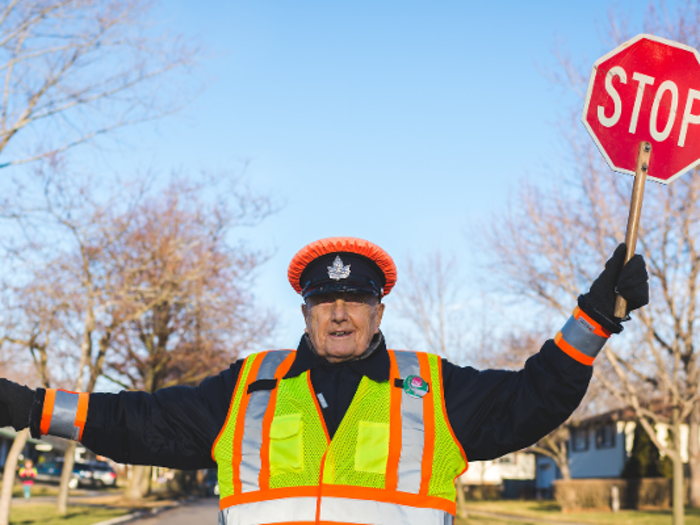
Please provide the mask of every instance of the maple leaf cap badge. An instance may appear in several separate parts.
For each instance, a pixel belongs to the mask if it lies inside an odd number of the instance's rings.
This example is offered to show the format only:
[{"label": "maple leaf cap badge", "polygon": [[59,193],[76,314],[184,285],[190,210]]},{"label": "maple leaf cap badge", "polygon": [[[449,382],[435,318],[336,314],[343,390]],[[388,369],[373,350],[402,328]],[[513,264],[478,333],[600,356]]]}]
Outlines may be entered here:
[{"label": "maple leaf cap badge", "polygon": [[332,266],[327,266],[329,278],[333,279],[337,281],[343,279],[349,278],[351,272],[350,267],[352,266],[349,264],[345,266],[340,256],[336,256]]}]

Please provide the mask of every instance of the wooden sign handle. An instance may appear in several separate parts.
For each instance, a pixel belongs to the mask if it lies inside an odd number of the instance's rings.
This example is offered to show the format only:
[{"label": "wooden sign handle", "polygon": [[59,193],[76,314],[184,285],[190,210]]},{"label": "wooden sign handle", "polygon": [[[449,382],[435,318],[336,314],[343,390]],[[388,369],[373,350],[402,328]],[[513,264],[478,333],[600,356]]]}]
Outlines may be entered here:
[{"label": "wooden sign handle", "polygon": [[[651,143],[644,141],[640,143],[635,172],[635,178],[632,193],[625,241],[626,243],[626,251],[625,264],[632,258],[635,252],[638,230],[643,198],[644,189],[647,175],[651,152]],[[627,314],[627,303],[625,299],[618,295],[616,299],[614,315],[618,318],[625,318]]]}]

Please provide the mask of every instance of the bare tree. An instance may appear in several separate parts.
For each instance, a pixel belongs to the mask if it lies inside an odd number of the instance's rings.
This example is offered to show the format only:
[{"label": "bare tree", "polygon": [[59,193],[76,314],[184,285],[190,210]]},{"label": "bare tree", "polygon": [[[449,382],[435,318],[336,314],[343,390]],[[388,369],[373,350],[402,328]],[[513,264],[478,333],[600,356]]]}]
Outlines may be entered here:
[{"label": "bare tree", "polygon": [[472,306],[461,289],[461,281],[457,261],[453,258],[446,259],[441,252],[436,251],[426,255],[423,260],[417,260],[413,257],[408,256],[401,272],[407,276],[401,289],[395,292],[395,308],[404,325],[401,337],[407,342],[409,347],[421,349],[447,358],[456,363],[465,362],[470,348],[477,346],[484,334],[478,330],[484,323],[469,322],[473,317]]},{"label": "bare tree", "polygon": [[[45,204],[33,213],[19,216],[30,238],[18,253],[33,263],[18,275],[26,277],[12,286],[18,322],[11,342],[30,351],[45,387],[69,385],[71,391],[92,392],[104,369],[109,352],[116,348],[121,353],[109,362],[111,371],[118,370],[126,377],[133,370],[154,365],[156,372],[149,387],[159,388],[169,383],[195,382],[222,363],[224,343],[241,342],[225,346],[229,358],[253,338],[252,330],[263,336],[274,326],[273,319],[261,315],[259,326],[249,296],[245,294],[255,267],[265,259],[256,253],[231,244],[233,227],[256,224],[275,209],[268,198],[256,196],[239,181],[205,175],[195,184],[180,178],[152,196],[143,183],[115,185],[105,192],[90,180],[70,183],[70,179],[46,177]],[[150,336],[170,350],[175,346],[177,351],[157,359],[128,363],[123,361],[139,357],[125,351],[137,327],[144,329],[154,317],[160,321]],[[58,510],[65,512],[75,448],[66,451]],[[178,311],[166,312],[164,306],[176,304]],[[46,235],[53,235],[53,242],[45,249]],[[172,337],[168,342],[162,330],[170,329]]]},{"label": "bare tree", "polygon": [[189,91],[171,82],[171,73],[183,72],[194,64],[199,54],[198,48],[157,27],[150,18],[152,0],[55,0],[25,1],[9,0],[0,5],[0,74],[2,99],[0,103],[0,168],[53,156],[124,126],[160,117],[179,108],[185,100],[181,94]]},{"label": "bare tree", "polygon": [[[479,344],[473,339],[478,332],[467,330],[469,326],[484,326],[468,321],[468,312],[469,306],[461,292],[459,276],[455,259],[446,260],[438,250],[418,261],[411,257],[407,258],[404,270],[406,275],[404,287],[396,292],[396,310],[407,326],[407,331],[402,334],[411,347],[434,353],[457,363],[465,361],[470,348]],[[464,488],[460,477],[455,481],[460,515],[466,518]]]},{"label": "bare tree", "polygon": [[[264,343],[275,325],[275,316],[255,308],[250,288],[254,273],[266,257],[240,243],[234,246],[229,244],[228,231],[242,220],[259,220],[271,211],[268,200],[254,198],[248,193],[239,194],[239,208],[234,211],[221,206],[207,209],[192,189],[175,183],[158,201],[145,201],[124,229],[127,233],[120,243],[112,246],[108,256],[114,266],[120,293],[115,299],[129,321],[121,325],[112,342],[115,352],[108,361],[108,378],[123,387],[151,392],[170,386],[196,383],[227,366],[243,351]],[[129,499],[140,499],[144,491],[143,479],[151,467],[135,466],[127,492]]]}]

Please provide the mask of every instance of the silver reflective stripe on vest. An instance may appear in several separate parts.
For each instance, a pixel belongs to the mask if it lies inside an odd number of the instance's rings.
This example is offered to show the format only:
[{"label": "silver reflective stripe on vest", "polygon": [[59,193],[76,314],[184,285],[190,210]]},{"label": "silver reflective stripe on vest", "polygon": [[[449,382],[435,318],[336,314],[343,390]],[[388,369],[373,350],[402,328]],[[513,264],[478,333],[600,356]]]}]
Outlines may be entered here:
[{"label": "silver reflective stripe on vest", "polygon": [[[271,391],[264,390],[251,393],[245,416],[244,432],[242,440],[240,474],[242,492],[247,492],[259,490],[259,476],[261,468],[262,428],[263,419],[269,403]],[[264,357],[255,380],[268,379],[274,379],[275,372],[284,359],[289,355],[290,351],[270,351]]]},{"label": "silver reflective stripe on vest", "polygon": [[[387,525],[453,525],[453,516],[441,510],[415,507],[381,502],[329,497],[322,497],[321,502],[320,520],[336,523]],[[317,498],[309,497],[298,497],[235,505],[219,512],[218,525],[249,525],[308,522],[315,523]]]},{"label": "silver reflective stripe on vest", "polygon": [[81,430],[75,426],[75,420],[78,408],[79,394],[57,390],[48,433],[51,435],[73,440],[77,441]]},{"label": "silver reflective stripe on vest", "polygon": [[219,525],[252,525],[297,522],[314,522],[316,517],[317,497],[299,497],[274,500],[260,502],[241,504],[221,510],[219,514]]},{"label": "silver reflective stripe on vest", "polygon": [[597,335],[593,332],[594,328],[582,317],[576,319],[572,315],[561,330],[562,338],[569,344],[582,353],[590,357],[596,357],[603,347],[608,338]]},{"label": "silver reflective stripe on vest", "polygon": [[374,501],[329,497],[322,497],[321,502],[320,520],[341,523],[363,524],[368,523],[375,525],[453,525],[453,515],[437,509],[412,507],[404,505]]},{"label": "silver reflective stripe on vest", "polygon": [[[401,408],[402,434],[401,454],[398,469],[398,479],[397,490],[416,494],[420,491],[421,479],[421,469],[425,436],[423,416],[423,399],[410,396],[404,391],[401,397]],[[411,375],[420,376],[420,366],[417,355],[413,352],[406,352],[394,351],[397,363],[400,377],[405,378]]]}]

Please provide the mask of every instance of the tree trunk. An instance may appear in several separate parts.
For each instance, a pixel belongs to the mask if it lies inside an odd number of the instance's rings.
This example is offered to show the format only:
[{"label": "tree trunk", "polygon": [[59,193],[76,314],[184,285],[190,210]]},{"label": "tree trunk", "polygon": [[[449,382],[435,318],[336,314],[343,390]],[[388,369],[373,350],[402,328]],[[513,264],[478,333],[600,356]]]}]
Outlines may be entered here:
[{"label": "tree trunk", "polygon": [[696,403],[689,417],[689,434],[688,438],[689,468],[690,472],[689,483],[689,506],[694,507],[700,507],[700,404]]},{"label": "tree trunk", "polygon": [[681,423],[679,419],[679,409],[674,407],[672,410],[672,423],[673,453],[671,457],[673,464],[672,505],[673,521],[673,525],[684,525],[684,504],[685,500],[684,487],[684,479],[683,464],[681,452]]},{"label": "tree trunk", "polygon": [[67,511],[69,491],[69,484],[72,478],[73,471],[75,460],[75,451],[78,444],[74,441],[68,441],[68,445],[64,457],[63,468],[61,476],[57,501],[57,511],[59,515],[65,515]]},{"label": "tree trunk", "polygon": [[3,472],[2,485],[2,489],[0,493],[0,525],[9,525],[9,521],[13,486],[14,486],[15,476],[19,456],[24,448],[30,432],[29,427],[18,433],[15,438],[8,454]]},{"label": "tree trunk", "polygon": [[131,477],[125,491],[125,498],[132,500],[139,500],[149,493],[150,489],[150,483],[151,467],[142,465],[132,465]]},{"label": "tree trunk", "polygon": [[673,525],[684,525],[684,488],[683,463],[679,454],[674,454],[672,459],[673,461],[673,478],[672,489],[673,495],[672,499]]},{"label": "tree trunk", "polygon": [[465,497],[463,484],[460,476],[456,478],[455,483],[456,492],[457,498],[457,514],[459,518],[465,519],[467,518],[467,514],[465,506]]},{"label": "tree trunk", "polygon": [[562,478],[562,480],[569,481],[571,480],[571,475],[570,471],[568,453],[566,444],[568,440],[562,440],[556,443],[556,457],[554,458],[556,466],[559,468]]}]

